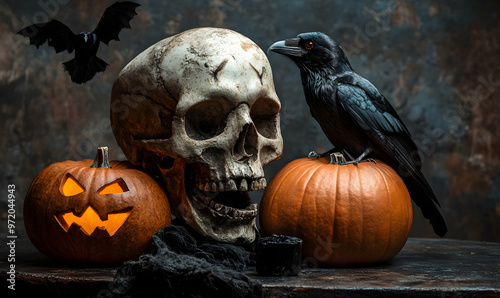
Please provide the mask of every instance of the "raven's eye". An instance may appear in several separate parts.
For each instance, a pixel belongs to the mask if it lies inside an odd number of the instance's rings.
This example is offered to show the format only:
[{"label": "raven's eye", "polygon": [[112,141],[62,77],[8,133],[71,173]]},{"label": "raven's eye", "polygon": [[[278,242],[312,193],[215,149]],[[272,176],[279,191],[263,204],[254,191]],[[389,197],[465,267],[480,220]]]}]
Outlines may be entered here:
[{"label": "raven's eye", "polygon": [[306,43],[305,46],[306,50],[310,51],[311,50],[312,50],[315,44],[313,43],[315,42],[310,41]]}]

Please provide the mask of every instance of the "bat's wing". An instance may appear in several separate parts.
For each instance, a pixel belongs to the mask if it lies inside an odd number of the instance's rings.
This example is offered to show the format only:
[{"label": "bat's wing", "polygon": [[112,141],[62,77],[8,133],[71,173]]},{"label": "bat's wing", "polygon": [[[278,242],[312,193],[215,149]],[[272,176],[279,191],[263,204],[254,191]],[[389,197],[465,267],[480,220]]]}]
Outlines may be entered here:
[{"label": "bat's wing", "polygon": [[129,23],[136,14],[135,9],[141,5],[136,3],[126,1],[128,2],[118,2],[113,4],[106,9],[97,26],[93,32],[97,35],[100,41],[106,44],[108,44],[110,40],[115,40],[119,41],[119,32],[124,28],[131,28]]},{"label": "bat's wing", "polygon": [[439,205],[437,198],[420,170],[421,162],[417,147],[413,141],[408,130],[392,106],[378,90],[367,80],[354,73],[337,79],[337,97],[343,109],[359,127],[363,129],[368,137],[390,158],[386,161],[393,166],[398,165],[394,170],[399,171],[401,165],[407,172],[405,182],[415,202],[422,210],[424,217],[430,219],[436,233],[442,237],[447,231],[446,224],[435,204]]},{"label": "bat's wing", "polygon": [[17,33],[24,36],[30,38],[30,45],[34,45],[38,48],[46,42],[48,41],[48,45],[54,48],[57,53],[67,50],[70,54],[74,50],[74,46],[75,40],[76,35],[65,25],[59,21],[55,20],[52,20],[46,23],[40,23],[31,25],[24,28]]}]

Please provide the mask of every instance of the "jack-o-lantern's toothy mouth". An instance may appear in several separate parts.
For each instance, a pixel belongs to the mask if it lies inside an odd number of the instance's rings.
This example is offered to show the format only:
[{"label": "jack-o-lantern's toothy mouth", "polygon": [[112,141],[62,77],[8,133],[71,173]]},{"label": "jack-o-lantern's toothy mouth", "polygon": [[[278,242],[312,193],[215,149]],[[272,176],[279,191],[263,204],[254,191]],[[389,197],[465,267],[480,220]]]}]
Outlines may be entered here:
[{"label": "jack-o-lantern's toothy mouth", "polygon": [[196,176],[189,165],[186,169],[186,193],[191,201],[195,201],[210,211],[211,215],[215,218],[219,218],[234,221],[246,221],[255,219],[257,212],[257,203],[253,202],[248,194],[248,190],[257,190],[265,188],[266,184],[265,178],[249,179],[242,178],[240,179],[229,179],[225,181],[211,181],[201,182]]},{"label": "jack-o-lantern's toothy mouth", "polygon": [[113,236],[117,231],[125,222],[129,216],[132,210],[132,207],[127,208],[119,212],[109,213],[107,220],[101,220],[100,216],[93,207],[89,205],[79,217],[72,211],[68,211],[62,212],[54,216],[56,220],[63,229],[68,232],[69,228],[74,224],[79,226],[82,232],[89,236],[94,233],[95,229],[99,228],[99,229],[108,231],[109,236]]}]

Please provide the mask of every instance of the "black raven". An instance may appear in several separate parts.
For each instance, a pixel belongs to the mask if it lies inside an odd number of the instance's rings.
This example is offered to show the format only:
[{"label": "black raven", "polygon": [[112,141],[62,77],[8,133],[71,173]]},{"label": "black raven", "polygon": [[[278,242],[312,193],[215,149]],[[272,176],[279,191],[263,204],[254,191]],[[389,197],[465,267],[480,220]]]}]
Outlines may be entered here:
[{"label": "black raven", "polygon": [[433,191],[426,180],[421,171],[421,161],[416,144],[414,143],[408,130],[395,110],[383,95],[366,79],[355,73],[341,47],[331,37],[319,32],[302,33],[296,37],[274,43],[268,50],[287,56],[293,60],[299,68],[306,99],[313,117],[317,120],[330,142],[334,145],[335,149],[345,152],[349,156],[355,156],[351,162],[356,164],[363,161],[365,157],[376,156],[391,166],[403,179],[410,193],[411,197],[421,209],[425,218],[429,219],[437,235],[444,236],[447,232],[447,226],[437,207],[439,203]]},{"label": "black raven", "polygon": [[80,84],[84,83],[92,79],[97,72],[101,72],[105,70],[108,64],[104,61],[96,56],[101,41],[107,45],[112,39],[120,41],[118,35],[122,28],[130,28],[129,22],[136,14],[135,9],[140,5],[133,2],[116,2],[107,8],[104,13],[94,31],[75,34],[65,25],[59,21],[53,20],[46,23],[40,23],[31,25],[22,29],[17,33],[30,38],[30,44],[39,47],[48,41],[48,45],[55,48],[56,53],[67,50],[70,54],[75,50],[75,58],[67,62],[63,63],[65,69],[70,75],[73,82]]}]

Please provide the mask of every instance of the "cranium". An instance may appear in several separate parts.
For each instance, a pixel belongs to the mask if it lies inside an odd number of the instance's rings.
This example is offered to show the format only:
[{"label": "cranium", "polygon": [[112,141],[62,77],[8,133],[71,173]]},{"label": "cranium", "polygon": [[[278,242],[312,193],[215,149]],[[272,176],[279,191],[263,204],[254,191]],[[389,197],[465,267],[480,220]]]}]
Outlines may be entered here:
[{"label": "cranium", "polygon": [[114,133],[118,143],[131,162],[162,178],[174,215],[181,218],[199,233],[214,240],[231,243],[250,243],[255,239],[257,204],[249,198],[248,191],[266,188],[266,183],[262,166],[280,157],[282,152],[282,139],[279,124],[280,103],[274,89],[271,68],[265,54],[256,44],[246,37],[231,30],[211,28],[198,28],[181,33],[156,43],[140,54],[123,69],[113,86],[111,102],[111,120]]}]

